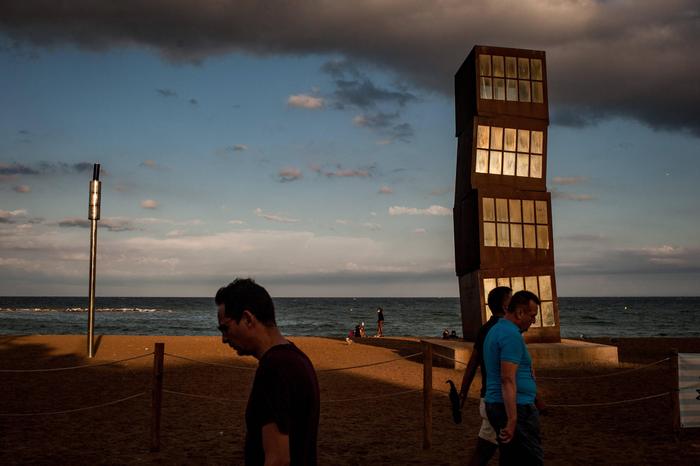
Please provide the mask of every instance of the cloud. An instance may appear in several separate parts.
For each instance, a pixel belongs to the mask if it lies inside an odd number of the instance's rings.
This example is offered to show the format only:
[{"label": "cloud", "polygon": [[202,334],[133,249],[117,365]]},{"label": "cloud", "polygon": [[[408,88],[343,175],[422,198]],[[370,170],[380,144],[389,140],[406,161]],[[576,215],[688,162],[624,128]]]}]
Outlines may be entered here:
[{"label": "cloud", "polygon": [[158,163],[154,160],[144,160],[139,166],[141,167],[159,171],[163,171],[168,170],[167,167],[164,166]]},{"label": "cloud", "polygon": [[190,104],[194,106],[197,106],[199,104],[198,100],[194,98],[190,98],[189,101]]},{"label": "cloud", "polygon": [[393,189],[391,187],[387,186],[383,186],[379,189],[378,193],[383,194],[391,194],[393,193]]},{"label": "cloud", "polygon": [[246,222],[241,220],[235,219],[231,219],[233,220],[230,220],[226,223],[233,225],[242,225],[246,224]]},{"label": "cloud", "polygon": [[389,208],[389,215],[393,216],[406,215],[414,215],[437,216],[445,216],[452,215],[452,210],[448,208],[442,206],[436,205],[431,205],[430,207],[423,209],[411,207],[393,206]]},{"label": "cloud", "polygon": [[[103,228],[113,232],[117,232],[134,231],[139,229],[132,220],[121,218],[105,218],[98,221],[97,224],[98,228]],[[70,228],[74,227],[81,228],[90,228],[91,224],[91,221],[83,218],[75,217],[69,217],[55,222],[56,225],[63,228]]]},{"label": "cloud", "polygon": [[581,176],[573,176],[571,177],[553,177],[552,182],[557,185],[574,185],[584,183],[588,178]]},{"label": "cloud", "polygon": [[343,225],[348,225],[350,222],[348,220],[344,219],[336,219],[335,222],[336,224]]},{"label": "cloud", "polygon": [[248,146],[243,144],[236,144],[232,146],[232,150],[235,151],[244,151],[248,149]]},{"label": "cloud", "polygon": [[26,217],[27,213],[26,209],[21,209],[10,211],[0,209],[0,223],[15,223],[16,219]]},{"label": "cloud", "polygon": [[12,164],[0,163],[0,175],[10,175],[8,176],[17,175],[37,175],[40,173],[37,169],[26,166],[21,164],[13,163]]},{"label": "cloud", "polygon": [[414,230],[414,234],[421,235],[425,234],[426,233],[426,229],[422,228],[418,228]]},{"label": "cloud", "polygon": [[584,1],[543,2],[532,0],[493,3],[487,0],[431,2],[378,2],[374,0],[358,0],[350,4],[334,1],[280,3],[266,9],[257,2],[238,2],[223,4],[217,0],[195,2],[127,2],[115,7],[112,3],[75,0],[67,3],[36,0],[4,0],[0,19],[0,30],[14,42],[48,48],[70,43],[91,51],[128,46],[157,50],[170,62],[200,63],[207,58],[233,52],[244,52],[265,56],[338,54],[351,60],[391,69],[411,84],[452,97],[454,74],[472,45],[478,43],[546,50],[550,99],[559,107],[584,115],[583,124],[613,116],[634,118],[656,128],[676,130],[687,129],[700,136],[700,94],[696,78],[700,73],[700,61],[695,59],[700,43],[698,31],[698,8],[696,0],[618,2]]},{"label": "cloud", "polygon": [[373,231],[378,231],[382,228],[380,224],[378,224],[370,222],[364,222],[366,223],[362,223],[361,226]]},{"label": "cloud", "polygon": [[[90,172],[93,168],[93,164],[89,162],[68,163],[64,162],[53,162],[41,161],[30,166],[16,163],[0,163],[0,176],[7,176],[12,177],[16,175],[34,176],[58,173],[79,173]],[[106,174],[105,169],[100,172]]]},{"label": "cloud", "polygon": [[567,200],[582,202],[591,201],[597,199],[591,195],[587,194],[577,194],[568,192],[564,192],[552,190],[552,199]]},{"label": "cloud", "polygon": [[28,193],[32,190],[31,189],[29,185],[18,185],[13,187],[13,190],[18,193]]},{"label": "cloud", "polygon": [[298,180],[302,178],[303,176],[302,172],[298,168],[290,167],[281,169],[278,173],[278,182],[289,182]]},{"label": "cloud", "polygon": [[310,109],[319,109],[323,108],[324,104],[324,100],[323,98],[302,94],[292,95],[287,99],[287,105],[291,107]]},{"label": "cloud", "polygon": [[441,188],[433,189],[429,194],[432,196],[442,196],[451,192],[452,192],[453,188],[451,187],[445,187]]},{"label": "cloud", "polygon": [[154,209],[158,208],[159,204],[159,202],[155,200],[150,199],[146,199],[141,202],[141,207],[145,209]]},{"label": "cloud", "polygon": [[321,165],[313,164],[309,167],[312,171],[328,178],[350,178],[354,177],[361,178],[366,178],[371,177],[374,166],[364,168],[350,169],[343,168],[339,165],[334,169],[331,170],[323,168]]},{"label": "cloud", "polygon": [[408,123],[398,123],[399,116],[398,112],[391,113],[375,112],[377,113],[362,114],[354,117],[353,122],[356,126],[370,128],[376,130],[380,133],[385,135],[389,138],[378,142],[378,144],[388,144],[396,140],[407,142],[413,137],[414,133],[413,127]]},{"label": "cloud", "polygon": [[297,223],[301,221],[298,219],[283,216],[274,214],[264,213],[261,208],[256,208],[254,212],[256,216],[260,217],[273,222],[282,223]]},{"label": "cloud", "polygon": [[156,89],[157,94],[162,97],[166,98],[177,97],[177,92],[171,89],[159,88],[160,89]]}]

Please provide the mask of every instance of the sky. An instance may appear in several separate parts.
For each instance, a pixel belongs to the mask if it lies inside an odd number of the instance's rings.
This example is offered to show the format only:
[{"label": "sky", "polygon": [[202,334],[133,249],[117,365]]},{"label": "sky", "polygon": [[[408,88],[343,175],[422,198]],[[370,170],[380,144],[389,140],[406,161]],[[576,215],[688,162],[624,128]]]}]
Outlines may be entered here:
[{"label": "sky", "polygon": [[89,258],[88,188],[94,162],[102,165],[102,213],[98,237],[97,294],[104,296],[210,296],[235,277],[252,276],[276,296],[458,296],[452,221],[457,141],[454,135],[454,73],[475,44],[546,51],[550,110],[547,186],[552,195],[555,262],[558,296],[697,296],[700,292],[700,160],[698,146],[700,135],[700,7],[693,1],[396,1],[392,0],[322,1],[125,1],[121,2],[5,0],[0,11],[0,295],[87,295]]}]

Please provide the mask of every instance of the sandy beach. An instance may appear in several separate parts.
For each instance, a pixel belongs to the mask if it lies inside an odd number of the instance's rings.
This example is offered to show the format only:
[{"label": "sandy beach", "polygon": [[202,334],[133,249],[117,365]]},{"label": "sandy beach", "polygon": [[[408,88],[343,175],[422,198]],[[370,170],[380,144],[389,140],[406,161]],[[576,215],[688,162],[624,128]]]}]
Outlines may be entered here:
[{"label": "sandy beach", "polygon": [[[241,464],[244,432],[243,412],[256,361],[238,357],[216,337],[102,336],[94,360],[86,360],[84,336],[0,336],[0,369],[45,369],[97,364],[152,353],[155,342],[164,342],[167,354],[241,368],[206,365],[165,355],[164,389],[211,398],[192,397],[164,392],[161,452],[149,453],[150,390],[153,356],[149,356],[120,363],[68,371],[0,373],[0,413],[28,413],[66,411],[142,394],[116,405],[56,415],[0,417],[0,464],[53,464]],[[461,380],[460,371],[434,367],[433,379],[435,391],[433,403],[433,448],[422,450],[422,394],[419,390],[422,386],[422,359],[418,357],[375,366],[339,371],[324,370],[372,363],[410,355],[420,351],[418,339],[371,339],[350,345],[339,339],[300,337],[291,339],[309,355],[319,372],[322,400],[319,448],[321,465],[391,464],[464,465],[471,453],[480,421],[477,414],[479,380],[472,388],[462,424],[456,425],[451,421],[445,379]],[[685,430],[677,441],[672,433],[669,396],[640,402],[603,407],[570,408],[553,406],[541,422],[547,464],[650,464],[683,465],[700,463],[700,430]],[[539,371],[539,390],[550,405],[581,404],[632,399],[667,392],[673,379],[667,362],[618,376],[588,379],[575,377],[613,373],[665,358],[672,347],[687,352],[700,352],[700,339],[646,338],[595,340],[619,346],[621,368],[559,368]],[[545,377],[570,378],[562,381]]]}]

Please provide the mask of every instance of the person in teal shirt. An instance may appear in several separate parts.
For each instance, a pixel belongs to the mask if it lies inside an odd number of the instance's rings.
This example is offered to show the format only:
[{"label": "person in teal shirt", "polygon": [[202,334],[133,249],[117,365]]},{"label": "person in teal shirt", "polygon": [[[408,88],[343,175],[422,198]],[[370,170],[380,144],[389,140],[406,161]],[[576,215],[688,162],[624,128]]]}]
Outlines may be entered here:
[{"label": "person in teal shirt", "polygon": [[519,291],[513,295],[505,316],[496,323],[489,332],[484,343],[484,360],[487,375],[485,400],[487,416],[498,435],[501,465],[543,465],[543,458],[539,430],[539,413],[535,405],[537,389],[532,369],[532,361],[522,335],[535,322],[540,301],[536,295],[528,291]]}]

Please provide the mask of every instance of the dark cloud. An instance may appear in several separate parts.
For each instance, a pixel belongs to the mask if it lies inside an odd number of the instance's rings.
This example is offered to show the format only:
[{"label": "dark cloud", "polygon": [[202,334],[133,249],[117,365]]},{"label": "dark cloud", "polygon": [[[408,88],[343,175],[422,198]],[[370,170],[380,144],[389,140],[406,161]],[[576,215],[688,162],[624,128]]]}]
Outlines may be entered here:
[{"label": "dark cloud", "polygon": [[337,165],[334,169],[328,169],[316,164],[314,164],[309,167],[312,171],[329,178],[350,178],[354,177],[361,178],[367,178],[372,177],[375,169],[374,165],[366,167],[354,169],[343,168],[341,165]]},{"label": "dark cloud", "polygon": [[[25,175],[41,175],[57,173],[80,173],[89,172],[93,169],[93,164],[89,162],[70,163],[60,162],[50,162],[42,161],[31,166],[15,163],[0,163],[0,176]],[[101,174],[105,175],[107,174],[105,170],[101,170]]]},{"label": "dark cloud", "polygon": [[190,100],[189,98],[189,103],[194,106],[197,106],[199,103],[197,99],[193,98],[191,98]]},{"label": "dark cloud", "polygon": [[[289,2],[264,2],[244,0],[229,4],[214,0],[196,2],[142,1],[102,2],[75,0],[66,3],[44,0],[6,0],[0,3],[0,28],[12,43],[46,47],[70,44],[97,51],[114,47],[139,46],[158,50],[168,61],[198,63],[211,56],[234,52],[244,52],[261,55],[340,54],[347,58],[394,70],[412,84],[453,97],[453,75],[471,47],[475,43],[545,50],[554,123],[582,125],[613,116],[630,117],[658,129],[686,130],[700,136],[700,88],[697,84],[700,62],[696,58],[700,43],[700,6],[696,0],[616,2],[603,1],[542,3],[534,0],[495,3],[484,0],[469,2],[382,2],[359,0],[352,2],[298,0]],[[337,88],[340,96],[349,101],[364,102],[354,91],[364,82],[354,75],[355,85]],[[395,102],[402,91],[388,91]]]},{"label": "dark cloud", "polygon": [[600,247],[594,250],[588,247],[578,260],[569,265],[560,261],[557,270],[566,274],[585,275],[620,275],[673,274],[700,274],[700,249],[666,245],[655,247],[628,249]]},{"label": "dark cloud", "polygon": [[166,98],[173,97],[177,97],[177,92],[173,90],[169,89],[156,89],[156,92],[162,97]]},{"label": "dark cloud", "polygon": [[7,176],[15,175],[37,175],[41,173],[37,169],[29,167],[25,165],[14,163],[10,164],[0,163],[0,175],[9,175]]},{"label": "dark cloud", "polygon": [[[139,230],[139,228],[135,226],[133,222],[127,219],[113,218],[105,218],[97,222],[98,227],[106,229],[110,231],[117,232],[132,231]],[[67,228],[90,228],[91,224],[91,221],[86,219],[73,217],[64,219],[55,223],[60,227]]]},{"label": "dark cloud", "polygon": [[31,133],[27,130],[26,130],[23,129],[18,131],[18,134],[26,136],[30,134]]},{"label": "dark cloud", "polygon": [[398,140],[408,143],[414,134],[413,128],[409,123],[403,122],[399,122],[399,112],[392,113],[376,112],[356,116],[353,121],[357,126],[370,128],[387,137],[392,141]]},{"label": "dark cloud", "polygon": [[278,182],[289,182],[298,180],[303,177],[302,171],[297,168],[293,167],[282,168],[278,173]]}]

